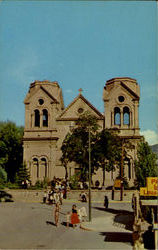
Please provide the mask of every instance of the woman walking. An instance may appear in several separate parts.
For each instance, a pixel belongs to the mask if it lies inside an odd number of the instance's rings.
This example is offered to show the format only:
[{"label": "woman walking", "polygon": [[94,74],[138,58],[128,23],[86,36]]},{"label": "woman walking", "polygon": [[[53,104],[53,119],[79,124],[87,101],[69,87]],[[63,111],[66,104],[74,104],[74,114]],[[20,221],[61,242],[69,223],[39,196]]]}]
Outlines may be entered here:
[{"label": "woman walking", "polygon": [[54,213],[54,217],[56,228],[58,226],[59,218],[59,212],[60,208],[59,203],[57,203],[55,204]]}]

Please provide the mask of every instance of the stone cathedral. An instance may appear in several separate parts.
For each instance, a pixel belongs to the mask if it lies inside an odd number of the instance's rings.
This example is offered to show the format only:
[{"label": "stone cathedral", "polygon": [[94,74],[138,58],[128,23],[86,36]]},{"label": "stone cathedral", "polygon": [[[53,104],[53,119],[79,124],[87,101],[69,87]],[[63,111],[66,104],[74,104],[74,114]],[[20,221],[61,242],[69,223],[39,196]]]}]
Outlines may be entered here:
[{"label": "stone cathedral", "polygon": [[[139,86],[136,80],[128,77],[121,78],[114,78],[107,81],[103,90],[104,114],[100,113],[80,92],[76,98],[65,108],[63,99],[62,90],[57,82],[43,81],[36,81],[30,84],[29,90],[24,101],[25,107],[25,125],[23,141],[24,155],[24,159],[30,172],[32,185],[38,180],[42,180],[46,177],[50,180],[52,180],[54,176],[58,178],[65,178],[65,169],[61,164],[60,159],[62,154],[60,149],[63,141],[66,135],[70,130],[71,126],[75,124],[75,122],[81,114],[87,111],[96,117],[101,128],[114,129],[119,129],[119,136],[123,138],[128,138],[135,147],[129,151],[124,162],[124,174],[132,187],[135,177],[134,162],[136,158],[136,144],[140,141],[138,112],[139,106],[140,93]],[[118,175],[118,171],[113,172],[106,172],[105,177],[105,186],[113,185],[114,180]],[[77,171],[79,167],[73,163],[68,164],[68,179]],[[102,184],[103,174],[100,168],[92,178],[94,183],[97,179]]]}]

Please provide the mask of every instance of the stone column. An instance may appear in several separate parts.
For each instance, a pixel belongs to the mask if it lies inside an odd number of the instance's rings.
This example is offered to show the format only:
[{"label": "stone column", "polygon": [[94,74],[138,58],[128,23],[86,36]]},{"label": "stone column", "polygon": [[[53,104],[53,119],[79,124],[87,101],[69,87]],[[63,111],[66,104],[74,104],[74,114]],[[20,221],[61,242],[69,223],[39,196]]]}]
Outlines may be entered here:
[{"label": "stone column", "polygon": [[40,111],[40,128],[42,128],[43,124],[43,113],[44,112]]},{"label": "stone column", "polygon": [[48,129],[50,129],[50,112],[48,112]]},{"label": "stone column", "polygon": [[138,110],[139,105],[138,101],[135,101],[134,109],[135,113],[134,120],[135,128],[139,128],[139,123]]},{"label": "stone column", "polygon": [[132,120],[132,112],[130,110],[130,115],[129,119],[130,118],[129,122],[130,124],[129,125],[131,129],[133,127]]},{"label": "stone column", "polygon": [[120,124],[122,128],[123,126],[123,111],[124,110],[120,109]]},{"label": "stone column", "polygon": [[114,125],[114,112],[111,112],[111,127],[115,126]]},{"label": "stone column", "polygon": [[30,122],[31,128],[33,128],[34,120],[34,114],[32,112],[30,116],[31,116],[31,121]]}]

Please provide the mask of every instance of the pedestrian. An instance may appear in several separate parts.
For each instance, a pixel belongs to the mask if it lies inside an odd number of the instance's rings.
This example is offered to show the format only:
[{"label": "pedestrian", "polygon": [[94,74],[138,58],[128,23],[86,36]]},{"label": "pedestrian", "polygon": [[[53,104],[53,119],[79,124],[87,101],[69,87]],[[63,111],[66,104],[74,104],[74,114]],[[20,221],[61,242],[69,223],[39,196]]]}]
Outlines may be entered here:
[{"label": "pedestrian", "polygon": [[69,210],[66,215],[66,224],[68,228],[70,224],[70,218],[71,214]]},{"label": "pedestrian", "polygon": [[57,203],[55,204],[54,213],[54,217],[56,228],[58,226],[59,218],[59,212],[60,208],[59,203]]},{"label": "pedestrian", "polygon": [[113,185],[112,190],[112,200],[114,200],[115,187]]},{"label": "pedestrian", "polygon": [[85,219],[87,216],[86,208],[84,207],[83,207],[78,210],[79,218],[80,222],[85,221]]},{"label": "pedestrian", "polygon": [[53,202],[53,192],[51,190],[49,193],[49,204],[52,204]]},{"label": "pedestrian", "polygon": [[47,197],[47,192],[45,190],[43,197],[43,203],[46,203]]},{"label": "pedestrian", "polygon": [[59,197],[60,205],[62,205],[63,196],[63,192],[61,190],[59,193]]},{"label": "pedestrian", "polygon": [[55,203],[59,203],[60,202],[59,191],[60,190],[55,190],[54,197]]},{"label": "pedestrian", "polygon": [[73,225],[73,228],[75,228],[76,224],[80,223],[80,221],[78,215],[77,208],[75,204],[72,206],[71,224]]},{"label": "pedestrian", "polygon": [[106,195],[104,198],[104,205],[107,210],[109,202],[108,200],[108,197]]},{"label": "pedestrian", "polygon": [[63,199],[66,199],[67,197],[67,193],[66,186],[64,186],[63,193]]},{"label": "pedestrian", "polygon": [[82,203],[83,202],[87,202],[87,197],[85,192],[83,190],[81,194],[80,195]]}]

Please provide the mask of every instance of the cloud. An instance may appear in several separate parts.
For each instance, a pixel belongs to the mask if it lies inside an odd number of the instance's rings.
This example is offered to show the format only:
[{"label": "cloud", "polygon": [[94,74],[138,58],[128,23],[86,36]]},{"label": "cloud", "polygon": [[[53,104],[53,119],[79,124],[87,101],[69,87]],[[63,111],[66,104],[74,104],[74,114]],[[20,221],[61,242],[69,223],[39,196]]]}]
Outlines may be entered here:
[{"label": "cloud", "polygon": [[146,131],[141,131],[140,134],[144,136],[146,141],[150,144],[148,145],[153,145],[158,143],[158,135],[155,131],[149,130],[144,130]]}]

